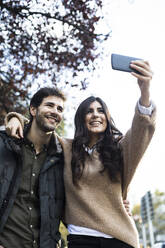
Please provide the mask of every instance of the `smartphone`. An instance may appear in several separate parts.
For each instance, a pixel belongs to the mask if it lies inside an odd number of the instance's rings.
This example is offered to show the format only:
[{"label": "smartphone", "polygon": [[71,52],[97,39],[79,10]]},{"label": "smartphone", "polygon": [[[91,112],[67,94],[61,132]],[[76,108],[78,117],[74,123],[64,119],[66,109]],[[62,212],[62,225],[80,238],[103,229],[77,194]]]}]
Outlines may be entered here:
[{"label": "smartphone", "polygon": [[143,60],[139,58],[126,56],[118,54],[111,54],[111,61],[112,69],[117,70],[128,72],[135,72],[139,74],[142,74],[136,70],[131,68],[130,65],[131,61],[136,60]]}]

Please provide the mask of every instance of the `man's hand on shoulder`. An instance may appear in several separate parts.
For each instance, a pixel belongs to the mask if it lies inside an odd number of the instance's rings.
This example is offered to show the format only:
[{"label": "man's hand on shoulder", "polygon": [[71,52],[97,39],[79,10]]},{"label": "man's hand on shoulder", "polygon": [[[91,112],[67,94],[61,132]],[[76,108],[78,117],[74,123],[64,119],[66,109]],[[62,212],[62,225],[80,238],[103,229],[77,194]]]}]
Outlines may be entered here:
[{"label": "man's hand on shoulder", "polygon": [[14,117],[12,117],[9,121],[6,126],[6,131],[8,135],[19,139],[22,138],[23,138],[23,129],[21,124],[18,118]]}]

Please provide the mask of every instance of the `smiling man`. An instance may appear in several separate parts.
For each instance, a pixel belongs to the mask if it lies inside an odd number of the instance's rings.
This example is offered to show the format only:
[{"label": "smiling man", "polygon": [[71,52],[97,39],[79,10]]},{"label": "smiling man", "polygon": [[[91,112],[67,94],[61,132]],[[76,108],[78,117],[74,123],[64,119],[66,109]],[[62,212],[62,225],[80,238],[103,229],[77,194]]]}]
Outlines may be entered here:
[{"label": "smiling man", "polygon": [[37,110],[36,107],[31,106],[30,111],[32,116],[35,117],[35,121],[42,131],[46,132],[50,131],[54,131],[54,130],[58,123],[59,124],[62,119],[63,107],[63,101],[61,98],[52,96],[49,96],[44,99],[43,100],[40,106],[39,106]]},{"label": "smiling man", "polygon": [[64,201],[63,170],[63,153],[57,136],[54,131],[62,119],[65,97],[60,91],[55,88],[50,88],[46,87],[41,89],[32,97],[29,110],[30,114],[30,121],[21,135],[21,139],[15,139],[9,136],[3,131],[0,132],[0,194],[0,247],[9,248],[13,247],[22,248],[33,248],[38,247],[43,248],[47,247],[51,248],[55,248],[60,238],[59,229],[59,225],[62,213]]}]

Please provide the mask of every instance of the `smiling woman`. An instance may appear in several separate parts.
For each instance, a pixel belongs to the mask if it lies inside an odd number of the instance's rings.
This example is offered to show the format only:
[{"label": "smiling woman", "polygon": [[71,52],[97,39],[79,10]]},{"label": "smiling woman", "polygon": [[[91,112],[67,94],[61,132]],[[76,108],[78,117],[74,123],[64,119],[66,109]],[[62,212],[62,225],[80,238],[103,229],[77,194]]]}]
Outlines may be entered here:
[{"label": "smiling woman", "polygon": [[102,106],[98,101],[95,101],[91,103],[87,111],[87,113],[85,119],[85,123],[89,133],[90,137],[90,143],[89,145],[90,147],[94,145],[99,137],[100,133],[103,133],[105,130],[107,126],[107,119]]},{"label": "smiling woman", "polygon": [[135,115],[130,130],[124,135],[116,128],[106,105],[101,98],[91,96],[82,102],[77,109],[75,116],[75,133],[73,141],[64,139],[61,140],[64,152],[65,162],[64,172],[65,194],[66,198],[65,203],[65,213],[64,220],[67,225],[69,233],[68,240],[68,247],[71,248],[97,248],[133,248],[139,248],[139,240],[137,231],[134,223],[132,219],[125,211],[122,199],[126,199],[129,186],[134,175],[137,167],[151,139],[154,132],[155,120],[155,109],[153,105],[150,101],[150,95],[149,91],[152,74],[149,63],[144,61],[132,61],[130,66],[142,73],[141,75],[133,72],[132,75],[138,79],[138,85],[141,92],[141,96],[136,107]]}]

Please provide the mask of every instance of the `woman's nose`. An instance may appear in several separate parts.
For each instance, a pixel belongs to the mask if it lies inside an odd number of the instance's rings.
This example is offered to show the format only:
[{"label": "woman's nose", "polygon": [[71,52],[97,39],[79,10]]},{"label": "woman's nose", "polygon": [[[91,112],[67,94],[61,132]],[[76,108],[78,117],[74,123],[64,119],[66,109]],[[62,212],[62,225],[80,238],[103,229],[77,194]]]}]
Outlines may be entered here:
[{"label": "woman's nose", "polygon": [[98,116],[98,111],[94,110],[96,111],[93,111],[93,116],[96,117]]}]

